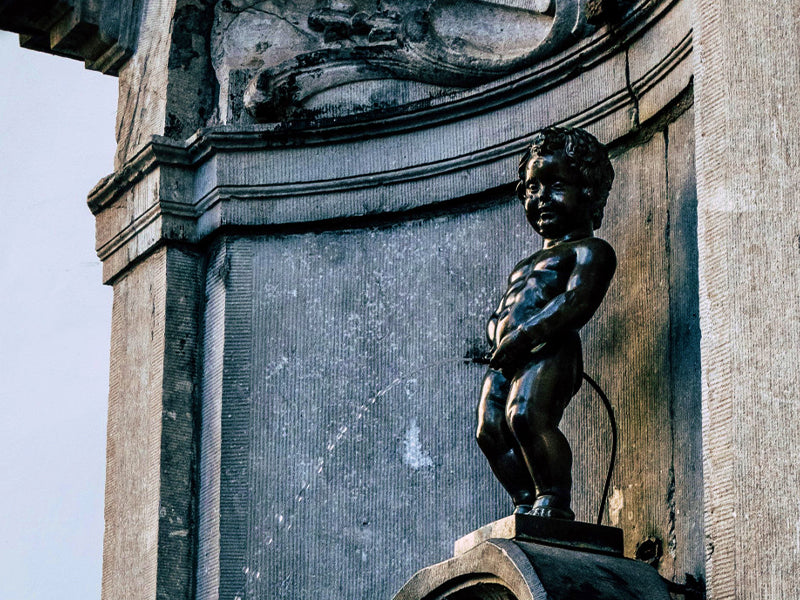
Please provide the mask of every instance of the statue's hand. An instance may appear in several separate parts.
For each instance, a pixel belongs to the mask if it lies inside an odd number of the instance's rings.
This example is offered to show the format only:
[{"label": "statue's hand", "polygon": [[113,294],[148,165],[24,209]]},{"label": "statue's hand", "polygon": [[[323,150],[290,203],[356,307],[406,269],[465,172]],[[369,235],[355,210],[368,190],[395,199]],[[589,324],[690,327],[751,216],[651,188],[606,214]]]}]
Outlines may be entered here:
[{"label": "statue's hand", "polygon": [[511,371],[522,364],[526,359],[533,345],[533,341],[530,336],[523,331],[518,327],[504,337],[492,356],[489,363],[489,367],[503,371]]}]

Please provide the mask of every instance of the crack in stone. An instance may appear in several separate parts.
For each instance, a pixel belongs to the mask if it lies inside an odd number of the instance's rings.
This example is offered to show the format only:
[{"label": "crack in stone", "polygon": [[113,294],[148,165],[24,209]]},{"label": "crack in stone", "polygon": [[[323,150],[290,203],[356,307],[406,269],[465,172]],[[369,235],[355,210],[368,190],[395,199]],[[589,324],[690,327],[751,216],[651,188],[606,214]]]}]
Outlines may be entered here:
[{"label": "crack in stone", "polygon": [[638,128],[640,125],[639,115],[640,115],[639,99],[635,92],[631,81],[630,66],[630,49],[626,45],[625,50],[625,82],[626,88],[631,98],[633,105],[632,124],[634,128]]}]

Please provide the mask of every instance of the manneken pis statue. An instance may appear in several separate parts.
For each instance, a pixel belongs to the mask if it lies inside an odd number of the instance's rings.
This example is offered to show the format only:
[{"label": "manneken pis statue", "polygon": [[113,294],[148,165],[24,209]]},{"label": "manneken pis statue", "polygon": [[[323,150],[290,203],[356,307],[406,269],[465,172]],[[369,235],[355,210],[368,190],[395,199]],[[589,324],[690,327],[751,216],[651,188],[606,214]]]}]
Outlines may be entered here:
[{"label": "manneken pis statue", "polygon": [[579,129],[552,127],[539,131],[520,163],[517,194],[523,205],[528,222],[543,239],[543,248],[517,264],[508,279],[508,287],[486,328],[492,352],[479,403],[477,440],[497,478],[512,497],[515,513],[574,520],[571,508],[572,456],[569,444],[558,427],[565,408],[581,386],[583,373],[582,346],[578,331],[590,320],[606,293],[616,267],[616,257],[611,245],[592,234],[600,225],[614,173],[605,148],[591,134]]}]

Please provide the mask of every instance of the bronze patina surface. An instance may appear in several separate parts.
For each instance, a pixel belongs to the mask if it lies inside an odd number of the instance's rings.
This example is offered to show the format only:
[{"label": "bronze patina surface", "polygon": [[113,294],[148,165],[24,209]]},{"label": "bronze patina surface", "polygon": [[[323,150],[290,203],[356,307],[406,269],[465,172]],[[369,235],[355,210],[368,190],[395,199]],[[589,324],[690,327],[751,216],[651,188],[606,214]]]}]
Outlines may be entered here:
[{"label": "bronze patina surface", "polygon": [[543,248],[517,264],[509,277],[507,289],[486,327],[492,351],[479,403],[477,440],[498,479],[514,500],[515,513],[574,520],[570,506],[572,455],[569,444],[559,428],[564,409],[581,386],[583,370],[581,341],[578,332],[599,308],[616,268],[616,255],[609,244],[592,233],[599,227],[614,174],[605,148],[590,134],[582,130],[552,127],[539,132],[520,163],[517,192],[530,225],[543,239]]}]

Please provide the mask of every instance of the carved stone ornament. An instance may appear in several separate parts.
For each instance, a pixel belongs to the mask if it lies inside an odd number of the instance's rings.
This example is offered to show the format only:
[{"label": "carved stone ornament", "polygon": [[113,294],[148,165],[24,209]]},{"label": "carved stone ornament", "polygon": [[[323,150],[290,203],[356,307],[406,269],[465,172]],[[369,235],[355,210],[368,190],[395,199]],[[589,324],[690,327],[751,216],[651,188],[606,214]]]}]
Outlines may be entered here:
[{"label": "carved stone ornament", "polygon": [[223,115],[236,115],[243,107],[256,121],[277,121],[294,116],[350,114],[426,100],[483,84],[531,65],[562,50],[591,31],[602,4],[575,0],[399,0],[299,0],[290,3],[283,0],[224,0],[218,3],[214,35],[215,66],[223,94]]}]

